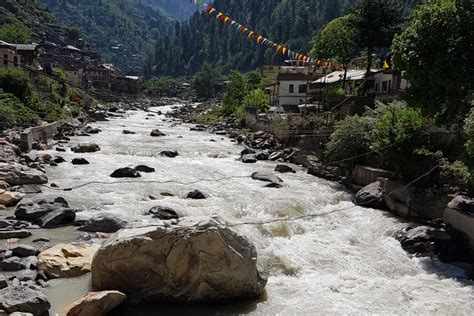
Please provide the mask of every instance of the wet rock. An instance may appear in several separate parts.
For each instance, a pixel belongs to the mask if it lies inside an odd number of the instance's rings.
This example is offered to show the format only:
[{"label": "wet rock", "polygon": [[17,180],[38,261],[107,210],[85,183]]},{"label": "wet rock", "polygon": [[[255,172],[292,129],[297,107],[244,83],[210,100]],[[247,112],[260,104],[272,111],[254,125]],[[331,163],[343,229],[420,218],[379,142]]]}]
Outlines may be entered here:
[{"label": "wet rock", "polygon": [[133,135],[137,133],[132,131],[127,130],[123,130],[122,133],[122,134],[127,135]]},{"label": "wet rock", "polygon": [[76,213],[74,210],[67,208],[56,210],[48,213],[41,217],[36,223],[43,228],[55,228],[68,225],[72,225],[75,221]]},{"label": "wet rock", "polygon": [[134,170],[141,172],[147,173],[151,173],[155,172],[155,169],[151,167],[149,167],[145,165],[139,165],[135,167]]},{"label": "wet rock", "polygon": [[0,205],[3,205],[7,207],[15,206],[17,204],[23,199],[24,195],[23,193],[17,192],[5,191],[0,189]]},{"label": "wet rock", "polygon": [[443,222],[455,231],[460,233],[460,234],[467,243],[470,244],[471,249],[474,249],[474,199],[463,196],[455,196],[448,204],[443,213]]},{"label": "wet rock", "polygon": [[469,198],[465,196],[456,196],[456,197],[452,199],[449,203],[447,207],[453,210],[456,210],[462,213],[470,215],[474,215],[474,200],[473,198]]},{"label": "wet rock", "polygon": [[80,244],[76,245],[68,244],[58,244],[40,253],[38,257],[38,269],[46,274],[50,278],[67,278],[80,276],[90,272],[92,259],[99,246],[91,244]]},{"label": "wet rock", "polygon": [[44,173],[35,169],[30,168],[17,163],[0,163],[0,179],[1,179],[11,185],[39,184],[44,184],[48,182],[48,179]]},{"label": "wet rock", "polygon": [[175,210],[171,209],[171,208],[159,206],[156,206],[152,208],[147,212],[147,215],[152,215],[153,218],[157,218],[163,220],[179,219],[178,218],[178,216]]},{"label": "wet rock", "polygon": [[385,203],[383,195],[384,195],[383,187],[381,181],[377,181],[364,187],[357,192],[355,196],[354,203],[357,205],[369,208],[382,209],[386,209],[387,207]]},{"label": "wet rock", "polygon": [[154,129],[150,134],[150,136],[155,137],[166,136],[166,134],[162,132],[158,129]]},{"label": "wet rock", "polygon": [[84,131],[86,132],[84,133],[93,134],[97,134],[101,132],[101,129],[97,128],[93,128],[89,126],[87,127],[86,127]]},{"label": "wet rock", "polygon": [[174,197],[175,195],[175,194],[168,192],[161,192],[160,195],[164,197]]},{"label": "wet rock", "polygon": [[275,183],[273,182],[271,183],[270,183],[264,186],[267,188],[281,188],[284,186],[279,183]]},{"label": "wet rock", "polygon": [[58,156],[57,156],[53,158],[52,161],[57,164],[63,163],[67,161],[62,157]]},{"label": "wet rock", "polygon": [[22,259],[18,257],[11,257],[0,261],[0,271],[8,271],[10,272],[22,270],[27,268],[26,264],[20,260]]},{"label": "wet rock", "polygon": [[8,284],[6,277],[4,275],[0,274],[0,290],[5,288],[9,285]]},{"label": "wet rock", "polygon": [[285,173],[296,173],[296,171],[291,167],[287,165],[281,164],[277,164],[276,168],[275,166],[275,170],[276,172]]},{"label": "wet rock", "polygon": [[270,155],[269,156],[269,160],[274,161],[275,161],[283,157],[284,155],[284,153],[280,151],[276,152],[275,152]]},{"label": "wet rock", "polygon": [[66,148],[62,147],[59,147],[59,146],[55,148],[56,151],[61,152],[66,152]]},{"label": "wet rock", "polygon": [[75,216],[75,211],[69,208],[68,203],[63,198],[59,197],[52,202],[49,202],[45,200],[37,200],[29,203],[25,203],[18,206],[15,212],[15,217],[21,220],[25,220],[42,225],[50,226],[56,224],[66,224],[74,222],[73,216]]},{"label": "wet rock", "polygon": [[251,175],[252,179],[266,182],[281,183],[283,182],[283,180],[277,176],[270,173],[262,172],[255,172]]},{"label": "wet rock", "polygon": [[111,214],[107,213],[100,213],[95,215],[87,221],[77,229],[81,231],[92,232],[113,233],[123,228],[127,223],[121,220],[117,217]]},{"label": "wet rock", "polygon": [[114,171],[110,176],[110,177],[115,178],[136,178],[141,177],[140,173],[137,171],[131,168],[127,167],[123,168],[121,168]]},{"label": "wet rock", "polygon": [[13,277],[14,277],[20,281],[23,282],[35,281],[36,280],[38,276],[38,272],[36,270],[24,269],[26,270],[21,270],[14,273],[13,272]]},{"label": "wet rock", "polygon": [[256,163],[257,161],[256,155],[252,154],[247,154],[249,155],[243,155],[241,159],[243,163]]},{"label": "wet rock", "polygon": [[11,186],[8,183],[2,180],[0,180],[0,190],[5,190],[9,188]]},{"label": "wet rock", "polygon": [[30,313],[35,316],[40,316],[47,315],[51,306],[45,294],[37,287],[32,285],[28,286],[18,286],[10,286],[1,290],[0,291],[0,308],[10,314],[17,312]]},{"label": "wet rock", "polygon": [[101,150],[99,146],[99,145],[91,143],[89,144],[80,144],[72,148],[72,150],[76,153],[93,153]]},{"label": "wet rock", "polygon": [[106,315],[112,310],[123,303],[126,299],[126,295],[120,292],[116,291],[105,291],[101,292],[93,292],[89,293],[82,298],[76,301],[67,307],[64,313],[65,316],[97,316]]},{"label": "wet rock", "polygon": [[176,151],[162,151],[160,154],[161,156],[170,158],[174,158],[178,156],[180,154]]},{"label": "wet rock", "polygon": [[25,238],[31,236],[32,234],[30,231],[21,229],[23,230],[0,230],[0,240],[4,239],[17,238]]},{"label": "wet rock", "polygon": [[92,285],[98,289],[116,289],[126,294],[132,303],[144,301],[165,301],[206,302],[216,300],[250,299],[259,297],[262,293],[266,282],[257,269],[257,253],[254,245],[245,238],[232,231],[216,219],[188,219],[176,220],[175,226],[166,224],[144,228],[122,230],[104,244],[95,255],[92,265]]},{"label": "wet rock", "polygon": [[74,158],[71,163],[74,165],[86,165],[91,164],[84,158]]},{"label": "wet rock", "polygon": [[196,127],[192,127],[191,126],[190,131],[194,131],[203,132],[207,130],[208,129],[204,126],[194,126]]},{"label": "wet rock", "polygon": [[410,254],[420,257],[433,257],[437,256],[443,262],[461,261],[469,255],[469,250],[464,243],[455,236],[446,232],[444,228],[437,228],[425,226],[419,226],[415,228],[408,227],[403,228],[396,232],[394,237],[401,243],[402,248]]},{"label": "wet rock", "polygon": [[33,240],[34,243],[43,242],[49,242],[51,241],[50,238],[44,237],[39,237],[41,238],[37,238]]},{"label": "wet rock", "polygon": [[37,250],[33,247],[26,245],[16,245],[18,246],[10,247],[11,252],[12,250],[13,255],[21,258],[38,255],[37,254]]},{"label": "wet rock", "polygon": [[256,159],[260,161],[265,161],[269,159],[269,152],[265,151],[263,151],[257,154],[256,155]]},{"label": "wet rock", "polygon": [[241,152],[241,156],[256,154],[256,151],[252,149],[246,148],[242,151]]},{"label": "wet rock", "polygon": [[203,193],[198,190],[194,190],[194,191],[188,193],[186,197],[186,199],[206,199],[206,197]]},{"label": "wet rock", "polygon": [[80,242],[84,242],[88,243],[92,242],[92,236],[88,233],[81,233],[77,240]]}]

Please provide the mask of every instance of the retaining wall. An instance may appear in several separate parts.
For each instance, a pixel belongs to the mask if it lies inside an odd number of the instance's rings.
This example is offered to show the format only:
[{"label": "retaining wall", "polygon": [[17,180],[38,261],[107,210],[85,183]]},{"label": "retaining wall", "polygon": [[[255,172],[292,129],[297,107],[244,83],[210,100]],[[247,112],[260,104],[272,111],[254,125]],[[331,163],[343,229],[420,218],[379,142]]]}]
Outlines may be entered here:
[{"label": "retaining wall", "polygon": [[32,150],[32,146],[34,142],[47,143],[48,139],[50,139],[56,134],[59,127],[65,123],[70,123],[74,120],[70,119],[63,119],[65,120],[58,121],[51,123],[39,126],[28,128],[23,131],[20,135],[21,142],[20,143],[20,147],[24,152],[28,152]]}]

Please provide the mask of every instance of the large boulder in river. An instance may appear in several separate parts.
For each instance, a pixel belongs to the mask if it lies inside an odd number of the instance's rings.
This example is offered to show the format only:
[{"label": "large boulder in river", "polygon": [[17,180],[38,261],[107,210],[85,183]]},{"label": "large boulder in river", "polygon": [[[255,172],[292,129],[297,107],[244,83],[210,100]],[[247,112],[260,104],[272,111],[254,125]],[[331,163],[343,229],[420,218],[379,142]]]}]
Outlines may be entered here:
[{"label": "large boulder in river", "polygon": [[100,213],[96,214],[85,222],[83,225],[78,228],[78,230],[83,231],[90,232],[113,233],[123,228],[127,223],[121,220],[115,216],[111,214],[107,213]]},{"label": "large boulder in river", "polygon": [[68,316],[97,316],[106,315],[112,310],[121,304],[126,300],[126,295],[120,292],[116,291],[105,291],[101,292],[91,292],[87,294],[87,295],[76,301],[67,307],[63,315]]},{"label": "large boulder in river", "polygon": [[11,185],[41,184],[44,184],[48,182],[48,179],[44,173],[38,170],[27,167],[17,163],[0,163],[0,179],[1,179]]},{"label": "large boulder in river", "polygon": [[99,290],[118,290],[126,294],[132,303],[144,301],[164,301],[203,302],[207,301],[257,298],[262,294],[266,281],[257,268],[257,253],[253,244],[224,225],[216,219],[198,218],[184,218],[171,223],[168,221],[156,226],[121,230],[97,251],[92,264],[92,286]]},{"label": "large boulder in river", "polygon": [[170,158],[174,158],[180,155],[179,154],[177,151],[176,151],[162,151],[160,154],[161,156]]},{"label": "large boulder in river", "polygon": [[283,180],[277,176],[270,173],[264,172],[262,172],[258,171],[260,172],[255,172],[251,175],[252,179],[266,182],[281,183],[283,182]]},{"label": "large boulder in river", "polygon": [[186,197],[186,199],[196,199],[194,200],[206,199],[206,197],[202,192],[198,190],[194,190],[194,191],[189,192]]},{"label": "large boulder in river", "polygon": [[276,168],[275,166],[275,170],[276,172],[285,173],[296,173],[296,171],[291,167],[287,165],[283,164],[277,164]]},{"label": "large boulder in river", "polygon": [[17,219],[29,221],[42,227],[47,228],[52,228],[72,224],[75,219],[76,210],[71,209],[66,201],[62,198],[58,197],[52,203],[45,200],[38,200],[18,205],[15,212],[15,216]]},{"label": "large boulder in river", "polygon": [[80,276],[90,272],[92,259],[98,248],[98,245],[84,244],[73,245],[71,244],[58,244],[40,253],[38,257],[38,269],[46,274],[50,278],[67,278]]},{"label": "large boulder in river", "polygon": [[136,171],[147,173],[151,173],[155,172],[155,169],[151,167],[144,165],[139,165],[134,168],[135,172]]},{"label": "large boulder in river", "polygon": [[156,206],[155,206],[148,211],[146,215],[152,215],[153,218],[159,218],[157,219],[165,220],[178,219],[178,215],[175,210],[172,209],[168,207]]},{"label": "large boulder in river", "polygon": [[24,194],[19,192],[15,192],[7,191],[0,189],[0,205],[5,205],[3,206],[9,207],[14,206],[20,202],[24,196]]},{"label": "large boulder in river", "polygon": [[384,200],[384,192],[382,184],[379,180],[375,182],[370,184],[364,187],[357,192],[355,196],[354,203],[357,205],[369,208],[382,209],[386,209],[387,207]]},{"label": "large boulder in river", "polygon": [[158,129],[154,129],[150,134],[150,136],[155,137],[166,136],[166,134],[162,132]]},{"label": "large boulder in river", "polygon": [[448,225],[453,229],[461,233],[462,236],[469,242],[472,249],[474,249],[474,198],[468,198],[468,197],[459,195],[454,198],[448,203],[447,207],[444,211],[443,215],[443,219],[444,223]]},{"label": "large boulder in river", "polygon": [[88,144],[81,144],[77,145],[71,149],[76,153],[91,153],[96,152],[101,150],[98,144],[90,143]]},{"label": "large boulder in river", "polygon": [[0,290],[0,309],[10,314],[17,312],[29,313],[35,316],[40,316],[47,315],[51,306],[45,294],[37,287],[32,285],[28,286],[23,286],[20,285],[16,286],[10,286]]},{"label": "large boulder in river", "polygon": [[114,171],[110,176],[110,177],[115,178],[136,178],[141,177],[140,173],[134,169],[127,167],[123,168],[121,168]]}]

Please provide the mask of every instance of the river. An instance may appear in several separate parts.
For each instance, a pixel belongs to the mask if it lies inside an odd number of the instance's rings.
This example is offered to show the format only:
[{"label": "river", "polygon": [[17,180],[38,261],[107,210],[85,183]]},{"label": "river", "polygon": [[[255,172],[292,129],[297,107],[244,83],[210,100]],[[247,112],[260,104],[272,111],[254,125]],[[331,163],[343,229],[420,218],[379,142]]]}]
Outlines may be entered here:
[{"label": "river", "polygon": [[[284,188],[265,188],[264,183],[252,180],[249,174],[259,170],[272,171],[277,163],[269,162],[246,164],[236,161],[243,147],[225,138],[205,132],[192,132],[189,125],[174,125],[163,116],[147,117],[147,113],[133,110],[126,118],[91,124],[102,129],[102,133],[88,137],[73,137],[70,146],[82,142],[93,142],[100,145],[101,151],[91,154],[57,153],[68,161],[75,157],[84,157],[90,161],[91,165],[73,166],[68,162],[46,169],[50,182],[62,188],[80,185],[90,181],[103,181],[111,184],[92,184],[67,192],[45,189],[41,197],[52,198],[63,196],[73,207],[85,209],[86,214],[104,210],[113,213],[133,224],[152,220],[141,215],[151,207],[158,205],[172,207],[182,216],[217,215],[230,222],[258,221],[309,214],[322,214],[309,219],[261,225],[246,225],[235,228],[257,245],[259,264],[269,276],[265,297],[257,302],[208,307],[158,306],[143,306],[120,314],[127,315],[180,314],[222,314],[239,313],[297,315],[336,314],[411,314],[472,315],[474,311],[473,283],[467,280],[463,270],[429,259],[409,258],[391,234],[406,223],[386,212],[358,207],[350,203],[351,196],[337,184],[308,175],[304,169],[296,166],[298,173],[278,175],[284,180]],[[90,276],[75,279],[51,281],[51,286],[46,290],[56,313],[89,290]],[[168,181],[190,182],[195,180],[229,178],[222,181],[204,181],[193,185],[149,183],[118,183],[108,175],[117,168],[142,164],[156,168],[156,173],[142,174],[140,181]],[[79,234],[70,227],[34,233],[36,238],[41,234],[58,241],[74,241]],[[207,200],[188,200],[183,197],[196,188],[208,196]],[[180,156],[175,159],[160,157],[159,153],[164,150],[177,150]],[[161,129],[168,136],[155,138],[148,136],[153,128]],[[122,135],[124,129],[135,131],[137,135]],[[169,192],[176,196],[161,197],[159,192]],[[149,195],[158,196],[158,200],[150,200]],[[167,111],[172,107],[164,107],[160,111]]]}]

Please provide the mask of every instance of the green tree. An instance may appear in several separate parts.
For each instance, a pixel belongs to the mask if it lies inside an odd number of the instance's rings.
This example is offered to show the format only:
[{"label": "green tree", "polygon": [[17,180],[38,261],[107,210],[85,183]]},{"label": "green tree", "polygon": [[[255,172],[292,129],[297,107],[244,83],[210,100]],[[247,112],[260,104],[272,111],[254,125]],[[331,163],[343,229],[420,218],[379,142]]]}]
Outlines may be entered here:
[{"label": "green tree", "polygon": [[215,88],[214,87],[221,75],[219,71],[213,66],[207,63],[204,63],[200,71],[194,76],[192,86],[195,91],[199,97],[204,98],[209,98],[213,96],[215,92]]},{"label": "green tree", "polygon": [[[470,109],[470,113],[465,120],[464,131],[465,136],[466,140],[465,146],[466,152],[471,161],[474,161],[474,108]],[[472,167],[474,167],[474,163],[472,163]]]},{"label": "green tree", "polygon": [[244,98],[248,91],[248,85],[243,74],[237,71],[231,71],[229,78],[229,82],[227,86],[223,101],[223,110],[224,114],[229,115],[235,112],[237,108],[241,106]]},{"label": "green tree", "polygon": [[19,69],[15,68],[0,68],[0,86],[3,91],[7,93],[11,93],[23,102],[23,103],[28,104],[32,101],[32,98],[34,94],[32,86],[31,81],[27,73]]},{"label": "green tree", "polygon": [[469,111],[474,87],[474,2],[470,0],[435,0],[420,6],[413,12],[411,23],[404,32],[395,37],[393,44],[393,55],[395,66],[406,72],[406,77],[412,86],[408,92],[408,100],[411,105],[418,106],[428,115],[436,116],[439,123],[459,123]]},{"label": "green tree", "polygon": [[20,23],[11,23],[0,26],[0,40],[11,43],[15,43],[22,44],[30,42],[31,40],[28,28]]},{"label": "green tree", "polygon": [[[326,148],[326,155],[329,161],[341,161],[367,153],[371,151],[372,132],[375,119],[371,117],[361,117],[357,116],[350,116],[343,120],[336,123],[336,127],[334,132],[331,136]],[[364,161],[368,157],[366,156],[347,161],[347,163],[352,164]]]},{"label": "green tree", "polygon": [[361,0],[356,7],[353,13],[353,19],[351,19],[353,25],[358,32],[359,46],[367,48],[367,65],[366,74],[369,75],[371,71],[372,61],[373,55],[375,48],[380,48],[389,47],[395,34],[400,30],[400,25],[402,21],[402,8],[397,0]]},{"label": "green tree", "polygon": [[428,153],[418,151],[428,144],[428,125],[419,110],[407,107],[403,104],[399,103],[394,103],[386,106],[379,107],[380,116],[374,124],[372,149],[377,153],[380,158],[382,165],[392,170],[397,174],[408,180],[415,176],[409,167],[417,163],[415,158],[423,156],[428,156]]}]

